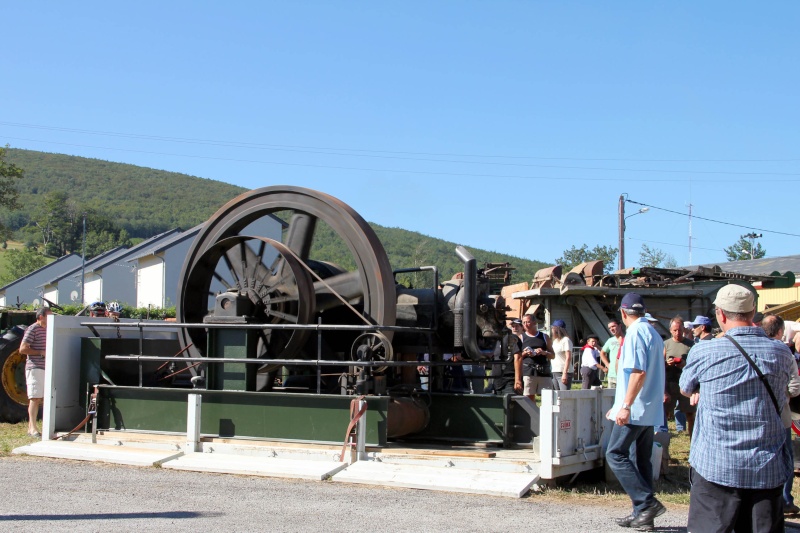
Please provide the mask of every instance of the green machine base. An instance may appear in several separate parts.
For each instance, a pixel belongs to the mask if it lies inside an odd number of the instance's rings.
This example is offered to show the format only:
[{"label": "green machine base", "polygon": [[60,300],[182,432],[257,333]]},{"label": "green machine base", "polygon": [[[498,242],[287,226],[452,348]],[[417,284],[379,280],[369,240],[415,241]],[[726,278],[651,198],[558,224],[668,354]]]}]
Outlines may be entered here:
[{"label": "green machine base", "polygon": [[[342,443],[350,418],[350,403],[353,397],[337,395],[296,394],[234,391],[215,391],[184,389],[121,387],[101,385],[98,401],[98,428],[187,433],[188,394],[200,394],[202,398],[201,419],[201,434],[223,437],[243,437],[331,443]],[[367,444],[373,446],[386,446],[388,397],[366,397]]]}]

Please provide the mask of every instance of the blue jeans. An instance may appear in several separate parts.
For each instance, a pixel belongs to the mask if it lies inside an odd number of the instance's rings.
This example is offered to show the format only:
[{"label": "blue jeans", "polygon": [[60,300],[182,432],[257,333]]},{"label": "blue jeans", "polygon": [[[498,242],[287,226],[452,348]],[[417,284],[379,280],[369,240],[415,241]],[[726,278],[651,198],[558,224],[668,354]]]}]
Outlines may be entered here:
[{"label": "blue jeans", "polygon": [[676,431],[680,432],[686,430],[686,415],[682,412],[676,407],[674,411],[674,415],[676,424]]},{"label": "blue jeans", "polygon": [[611,433],[606,453],[607,462],[625,491],[632,500],[635,516],[655,503],[653,483],[653,476],[651,459],[653,447],[653,426],[628,425],[620,426],[615,424]]},{"label": "blue jeans", "polygon": [[483,394],[485,389],[485,378],[486,370],[482,364],[475,364],[473,365],[467,365],[463,366],[465,376],[466,376],[472,394]]}]

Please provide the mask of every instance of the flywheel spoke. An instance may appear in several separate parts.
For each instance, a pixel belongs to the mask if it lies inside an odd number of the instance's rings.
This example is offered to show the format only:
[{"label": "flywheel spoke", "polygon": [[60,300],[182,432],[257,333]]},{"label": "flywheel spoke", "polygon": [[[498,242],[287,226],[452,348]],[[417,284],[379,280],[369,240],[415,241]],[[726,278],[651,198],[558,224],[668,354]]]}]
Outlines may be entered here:
[{"label": "flywheel spoke", "polygon": [[286,321],[292,323],[297,323],[298,319],[297,315],[293,315],[273,310],[268,311],[269,316],[273,316],[284,319]]}]

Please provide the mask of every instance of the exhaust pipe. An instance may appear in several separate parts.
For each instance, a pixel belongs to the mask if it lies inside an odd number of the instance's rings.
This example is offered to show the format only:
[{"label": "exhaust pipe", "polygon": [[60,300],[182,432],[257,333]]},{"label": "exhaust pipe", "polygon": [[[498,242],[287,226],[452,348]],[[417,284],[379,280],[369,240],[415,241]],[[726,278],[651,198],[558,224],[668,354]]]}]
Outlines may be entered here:
[{"label": "exhaust pipe", "polygon": [[461,339],[455,339],[456,345],[461,344],[469,358],[474,361],[481,361],[483,356],[477,344],[476,336],[477,322],[477,273],[476,260],[463,246],[458,246],[455,253],[464,264],[464,283],[456,298],[454,313],[456,322],[455,329],[457,335],[460,329]]}]

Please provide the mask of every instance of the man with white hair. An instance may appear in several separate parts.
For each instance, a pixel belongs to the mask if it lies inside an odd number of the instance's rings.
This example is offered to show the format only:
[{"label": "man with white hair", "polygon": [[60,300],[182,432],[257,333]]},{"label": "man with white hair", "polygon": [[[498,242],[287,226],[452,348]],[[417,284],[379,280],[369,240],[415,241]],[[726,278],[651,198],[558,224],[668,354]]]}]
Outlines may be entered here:
[{"label": "man with white hair", "polygon": [[688,530],[708,532],[737,531],[784,531],[782,487],[793,468],[784,449],[785,433],[780,412],[787,399],[787,389],[792,371],[792,354],[786,346],[767,337],[763,329],[752,325],[755,309],[753,291],[738,284],[729,284],[719,290],[714,302],[716,319],[724,333],[723,337],[701,342],[692,348],[680,379],[680,391],[698,405],[694,434],[689,458],[691,488]]},{"label": "man with white hair", "polygon": [[684,331],[684,338],[688,341],[693,344],[695,343],[694,336],[692,332],[693,325],[691,321],[683,321]]}]

